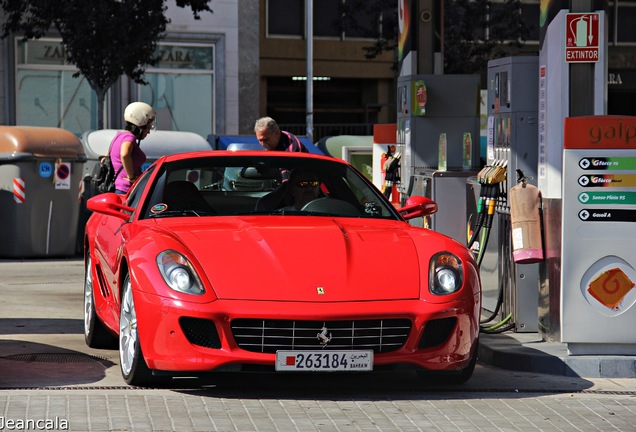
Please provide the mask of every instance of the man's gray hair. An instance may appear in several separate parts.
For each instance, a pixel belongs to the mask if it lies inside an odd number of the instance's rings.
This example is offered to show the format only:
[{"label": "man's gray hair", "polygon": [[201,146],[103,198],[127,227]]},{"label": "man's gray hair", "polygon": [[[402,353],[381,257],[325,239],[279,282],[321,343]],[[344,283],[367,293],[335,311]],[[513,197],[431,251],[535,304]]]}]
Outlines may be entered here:
[{"label": "man's gray hair", "polygon": [[257,119],[254,128],[255,132],[261,131],[267,129],[272,133],[279,130],[279,126],[273,118],[267,116]]}]

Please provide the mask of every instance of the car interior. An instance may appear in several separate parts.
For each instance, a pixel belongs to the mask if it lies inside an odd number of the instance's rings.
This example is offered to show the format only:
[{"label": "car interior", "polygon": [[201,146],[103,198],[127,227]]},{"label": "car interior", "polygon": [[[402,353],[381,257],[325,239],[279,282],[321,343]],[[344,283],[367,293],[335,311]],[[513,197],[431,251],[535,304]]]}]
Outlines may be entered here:
[{"label": "car interior", "polygon": [[282,158],[267,158],[267,163],[263,163],[263,158],[217,158],[177,161],[163,167],[157,178],[151,192],[144,217],[204,216],[217,215],[278,215],[280,207],[289,206],[287,179],[295,169],[309,169],[318,174],[320,181],[320,195],[300,211],[285,210],[282,214],[315,215],[350,217],[367,217],[394,218],[399,217],[393,207],[365,177],[350,166],[323,161]]}]

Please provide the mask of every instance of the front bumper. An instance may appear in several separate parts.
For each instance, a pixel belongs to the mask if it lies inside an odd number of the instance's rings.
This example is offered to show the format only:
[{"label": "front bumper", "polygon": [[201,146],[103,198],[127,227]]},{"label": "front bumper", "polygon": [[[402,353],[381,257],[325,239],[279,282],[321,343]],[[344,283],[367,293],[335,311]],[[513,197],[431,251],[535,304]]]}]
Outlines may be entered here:
[{"label": "front bumper", "polygon": [[[238,346],[232,331],[232,321],[238,319],[312,321],[377,320],[408,319],[412,325],[403,345],[394,351],[374,354],[374,367],[390,366],[419,368],[434,371],[460,370],[466,367],[475,352],[479,328],[479,300],[477,296],[442,304],[430,304],[420,300],[331,303],[274,302],[268,301],[220,300],[205,304],[189,303],[161,297],[143,292],[134,291],[134,300],[137,311],[138,329],[142,351],[148,367],[154,370],[176,372],[206,372],[221,368],[228,369],[249,365],[274,366],[275,354],[243,349]],[[454,324],[441,341],[433,346],[422,342],[427,324],[454,317]],[[184,334],[183,319],[207,323],[199,333],[216,331],[216,335],[193,340],[192,336]],[[322,349],[317,340],[316,351]]]}]

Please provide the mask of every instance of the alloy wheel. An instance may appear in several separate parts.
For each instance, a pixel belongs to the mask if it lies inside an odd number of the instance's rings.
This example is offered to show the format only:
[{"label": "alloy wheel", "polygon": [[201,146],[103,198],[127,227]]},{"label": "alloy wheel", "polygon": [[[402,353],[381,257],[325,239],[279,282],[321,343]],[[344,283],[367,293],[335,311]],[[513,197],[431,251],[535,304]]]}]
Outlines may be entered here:
[{"label": "alloy wheel", "polygon": [[88,256],[86,264],[86,269],[84,289],[84,330],[85,336],[88,340],[92,336],[92,332],[94,315],[93,286],[92,279],[91,262],[91,258]]},{"label": "alloy wheel", "polygon": [[137,321],[130,279],[128,277],[125,283],[124,290],[121,301],[120,328],[119,346],[121,367],[124,375],[129,375],[133,368],[138,344]]}]

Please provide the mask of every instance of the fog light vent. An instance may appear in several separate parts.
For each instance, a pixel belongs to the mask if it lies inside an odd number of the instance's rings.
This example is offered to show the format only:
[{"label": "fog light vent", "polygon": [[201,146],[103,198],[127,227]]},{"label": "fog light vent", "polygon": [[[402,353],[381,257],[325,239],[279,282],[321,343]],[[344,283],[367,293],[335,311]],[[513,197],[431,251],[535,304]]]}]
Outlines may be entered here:
[{"label": "fog light vent", "polygon": [[455,317],[448,317],[450,318],[435,319],[427,322],[421,339],[418,346],[419,349],[430,348],[442,344],[448,339],[456,324],[457,318]]},{"label": "fog light vent", "polygon": [[188,341],[193,344],[207,348],[213,348],[217,349],[221,348],[220,339],[214,322],[210,320],[188,317],[181,317],[179,321],[182,330]]}]

